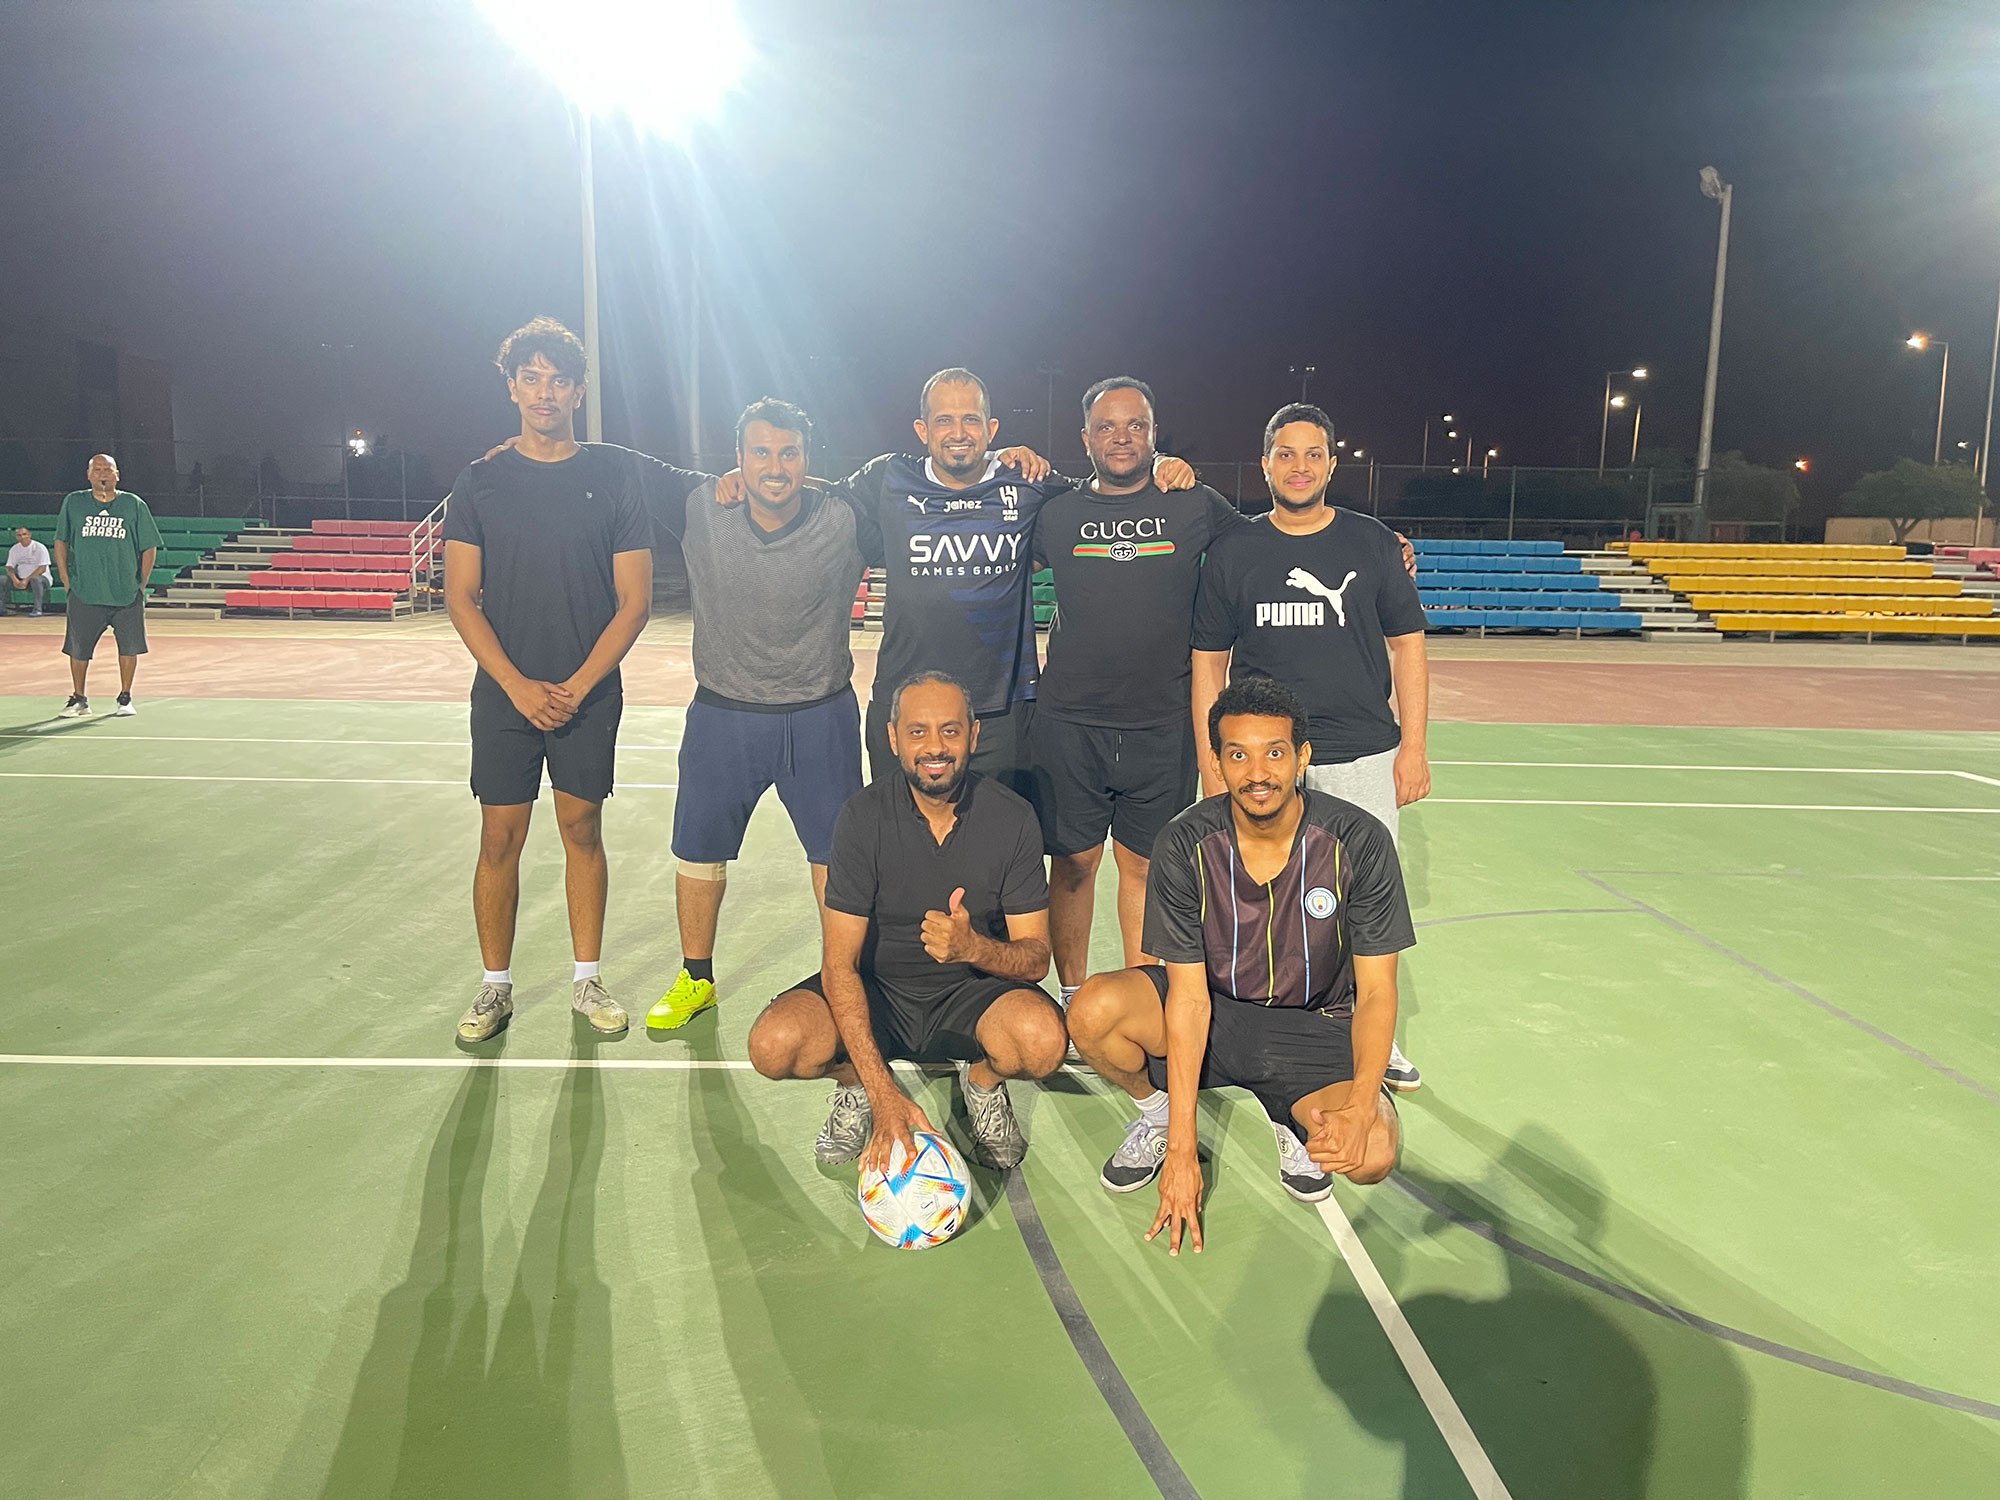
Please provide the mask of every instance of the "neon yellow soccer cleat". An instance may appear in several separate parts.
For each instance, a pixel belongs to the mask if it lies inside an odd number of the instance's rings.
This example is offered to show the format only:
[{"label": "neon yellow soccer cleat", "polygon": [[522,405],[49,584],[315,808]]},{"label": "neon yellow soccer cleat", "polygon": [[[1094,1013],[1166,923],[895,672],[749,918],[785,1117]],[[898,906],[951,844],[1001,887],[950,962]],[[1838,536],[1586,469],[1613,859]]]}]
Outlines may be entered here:
[{"label": "neon yellow soccer cleat", "polygon": [[660,1030],[678,1029],[699,1014],[714,1007],[716,1003],[716,990],[713,981],[693,979],[684,968],[670,989],[647,1011],[646,1024],[649,1029]]}]

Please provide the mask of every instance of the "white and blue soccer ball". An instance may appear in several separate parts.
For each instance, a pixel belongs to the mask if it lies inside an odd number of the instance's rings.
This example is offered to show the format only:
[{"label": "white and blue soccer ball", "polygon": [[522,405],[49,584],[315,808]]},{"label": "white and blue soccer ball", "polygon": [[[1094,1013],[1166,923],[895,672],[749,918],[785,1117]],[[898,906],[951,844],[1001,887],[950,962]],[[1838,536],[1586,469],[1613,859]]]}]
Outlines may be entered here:
[{"label": "white and blue soccer ball", "polygon": [[892,1146],[888,1171],[865,1169],[859,1174],[858,1197],[862,1217],[878,1238],[894,1248],[926,1249],[948,1240],[961,1227],[971,1191],[971,1179],[964,1159],[943,1136],[932,1132],[915,1132],[915,1154],[907,1154],[899,1141]]}]

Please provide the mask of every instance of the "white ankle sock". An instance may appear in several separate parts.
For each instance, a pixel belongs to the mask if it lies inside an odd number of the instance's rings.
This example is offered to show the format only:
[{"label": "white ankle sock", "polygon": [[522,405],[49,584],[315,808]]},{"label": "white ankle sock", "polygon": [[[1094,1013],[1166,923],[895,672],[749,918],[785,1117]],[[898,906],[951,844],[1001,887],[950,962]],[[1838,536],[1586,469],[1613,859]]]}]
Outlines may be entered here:
[{"label": "white ankle sock", "polygon": [[511,968],[496,971],[490,970],[483,970],[483,983],[490,984],[511,984]]},{"label": "white ankle sock", "polygon": [[599,962],[595,961],[588,962],[576,961],[574,967],[573,982],[579,982],[586,979],[598,977],[600,966]]},{"label": "white ankle sock", "polygon": [[1060,985],[1060,1006],[1066,1010],[1074,993],[1081,987],[1078,985]]},{"label": "white ankle sock", "polygon": [[1166,1092],[1157,1090],[1147,1098],[1135,1101],[1141,1114],[1151,1126],[1164,1130],[1168,1127],[1169,1107],[1169,1097]]}]

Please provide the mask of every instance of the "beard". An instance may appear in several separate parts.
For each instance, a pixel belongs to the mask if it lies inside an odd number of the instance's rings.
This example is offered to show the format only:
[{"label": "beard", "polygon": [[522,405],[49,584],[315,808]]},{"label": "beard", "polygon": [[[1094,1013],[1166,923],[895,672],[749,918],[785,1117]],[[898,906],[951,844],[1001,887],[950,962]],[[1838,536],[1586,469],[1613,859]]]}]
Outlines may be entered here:
[{"label": "beard", "polygon": [[1101,462],[1093,458],[1093,464],[1100,478],[1118,486],[1129,485],[1150,473],[1153,457],[1152,453],[1148,452],[1134,456],[1129,467],[1122,469],[1114,467],[1115,460],[1107,459]]},{"label": "beard", "polygon": [[938,469],[955,478],[965,478],[978,474],[985,464],[986,456],[984,449],[976,447],[960,462],[934,453],[931,458]]},{"label": "beard", "polygon": [[1315,508],[1320,504],[1330,484],[1331,474],[1326,480],[1306,498],[1292,498],[1273,486],[1272,495],[1274,505],[1289,511],[1303,511]]},{"label": "beard", "polygon": [[1247,785],[1231,792],[1231,801],[1236,811],[1253,824],[1262,826],[1270,824],[1280,817],[1293,799],[1281,793],[1267,808],[1260,810],[1237,794],[1251,790]]},{"label": "beard", "polygon": [[958,759],[942,781],[928,782],[922,773],[910,765],[899,761],[899,767],[912,790],[918,795],[947,801],[956,796],[969,771],[969,757]]}]

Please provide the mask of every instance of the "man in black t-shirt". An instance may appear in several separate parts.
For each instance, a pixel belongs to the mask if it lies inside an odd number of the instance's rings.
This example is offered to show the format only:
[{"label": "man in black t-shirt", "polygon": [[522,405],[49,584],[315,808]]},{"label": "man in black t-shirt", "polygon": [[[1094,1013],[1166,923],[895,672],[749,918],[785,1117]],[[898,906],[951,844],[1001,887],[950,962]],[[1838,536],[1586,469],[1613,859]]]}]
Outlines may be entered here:
[{"label": "man in black t-shirt", "polygon": [[552,319],[538,318],[508,337],[497,359],[523,423],[517,446],[469,465],[454,485],[444,520],[445,590],[450,619],[479,666],[471,691],[472,789],[481,806],[481,842],[474,883],[475,917],[485,971],[479,993],[457,1029],[462,1041],[485,1041],[507,1024],[513,1011],[511,961],[517,911],[519,860],[546,765],[565,853],[569,916],[574,954],[572,1006],[599,1033],[622,1033],[629,1021],[598,977],[609,874],[601,837],[601,804],[613,790],[615,741],[623,704],[619,665],[649,617],[652,571],[650,526],[625,451],[576,443],[573,418],[584,394],[585,360],[581,340]]},{"label": "man in black t-shirt", "polygon": [[911,1131],[931,1129],[921,1109],[893,1082],[889,1060],[963,1061],[962,1088],[977,1160],[996,1169],[1017,1165],[1027,1149],[1005,1089],[1006,1078],[1043,1078],[1061,1065],[1066,1041],[1061,1018],[1038,984],[1048,968],[1047,891],[1034,811],[999,783],[969,769],[981,730],[965,688],[940,672],[925,672],[900,685],[891,698],[889,732],[899,768],[850,798],[837,819],[826,884],[822,969],[775,999],[755,1021],[748,1040],[749,1059],[766,1078],[834,1079],[833,1107],[814,1147],[818,1161],[885,1165],[893,1141],[911,1149]]},{"label": "man in black t-shirt", "polygon": [[[1422,606],[1395,534],[1371,517],[1330,504],[1325,497],[1335,462],[1330,418],[1316,407],[1295,404],[1278,410],[1265,428],[1263,465],[1275,509],[1231,534],[1210,551],[1198,591],[1194,622],[1193,709],[1199,726],[1226,681],[1264,675],[1286,684],[1305,704],[1313,753],[1306,785],[1356,804],[1381,821],[1395,839],[1400,806],[1427,796],[1430,781],[1426,751],[1428,683]],[[1420,1087],[1420,1073],[1396,1051],[1391,1060],[1389,1086],[1405,1091]],[[1212,768],[1201,777],[1205,796],[1222,789]],[[1389,709],[1392,686],[1400,719]]]},{"label": "man in black t-shirt", "polygon": [[1073,999],[1069,1018],[1075,1044],[1098,1074],[1130,1095],[1141,1111],[1100,1175],[1106,1189],[1128,1193],[1159,1177],[1160,1208],[1147,1238],[1166,1228],[1175,1254],[1185,1225],[1199,1251],[1202,1184],[1196,1141],[1196,1091],[1205,1087],[1240,1086],[1255,1094],[1277,1126],[1283,1185],[1301,1201],[1318,1201],[1331,1193],[1330,1170],[1361,1184],[1379,1182],[1395,1164],[1400,1127],[1384,1083],[1395,1019],[1397,955],[1416,941],[1394,847],[1380,822],[1344,801],[1299,786],[1311,758],[1305,711],[1294,694],[1266,676],[1230,684],[1210,707],[1208,768],[1227,788],[1176,817],[1156,845],[1148,886],[1144,945],[1165,963],[1092,977]]},{"label": "man in black t-shirt", "polygon": [[1034,551],[1054,574],[1057,609],[1050,631],[1032,735],[1035,801],[1051,863],[1051,922],[1055,962],[1065,1002],[1087,975],[1095,880],[1108,831],[1118,872],[1118,912],[1126,965],[1138,965],[1147,867],[1157,834],[1196,796],[1197,768],[1189,715],[1191,623],[1202,556],[1217,537],[1246,523],[1221,495],[1204,485],[1168,491],[1154,479],[1155,406],[1150,387],[1126,376],[1093,384],[1083,397],[1083,439],[1095,473],[1083,485],[1054,497],[1042,508]]}]

